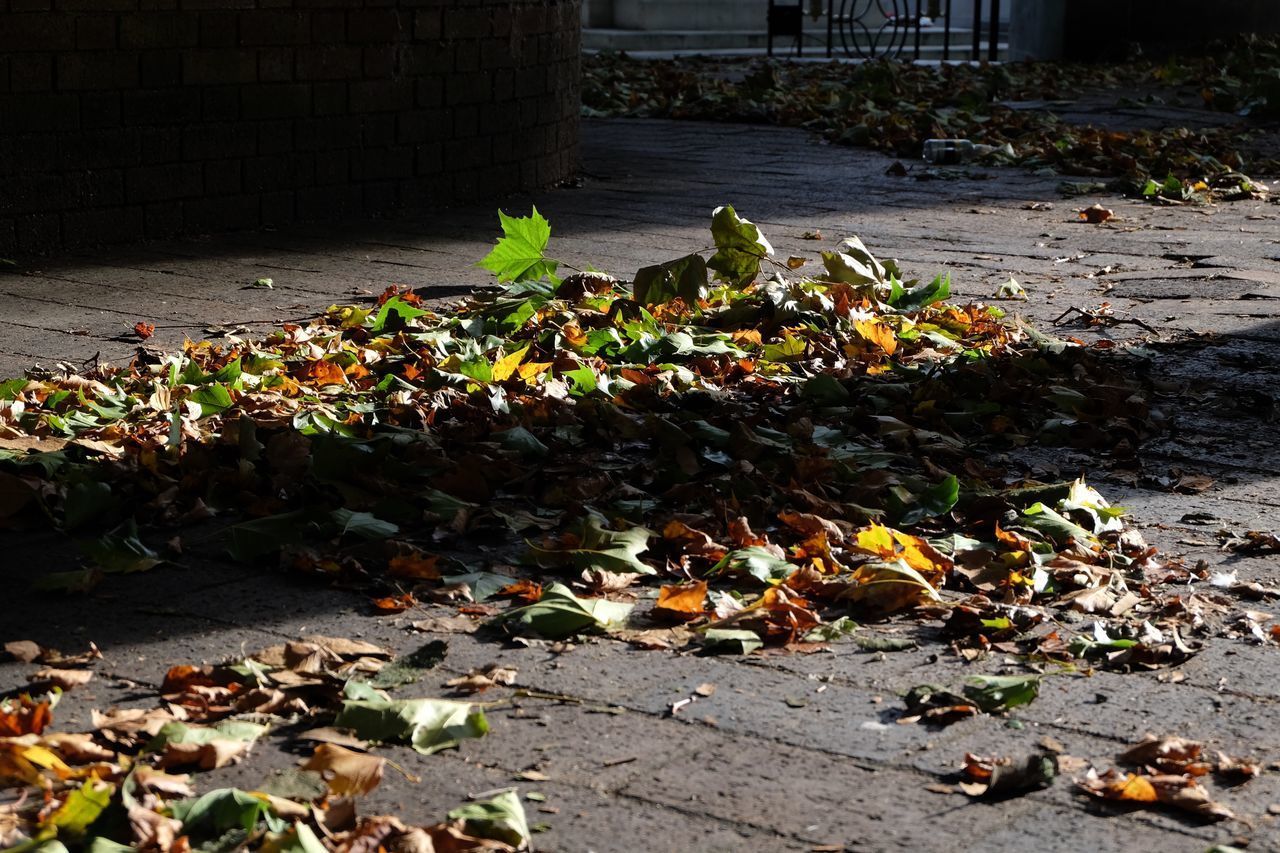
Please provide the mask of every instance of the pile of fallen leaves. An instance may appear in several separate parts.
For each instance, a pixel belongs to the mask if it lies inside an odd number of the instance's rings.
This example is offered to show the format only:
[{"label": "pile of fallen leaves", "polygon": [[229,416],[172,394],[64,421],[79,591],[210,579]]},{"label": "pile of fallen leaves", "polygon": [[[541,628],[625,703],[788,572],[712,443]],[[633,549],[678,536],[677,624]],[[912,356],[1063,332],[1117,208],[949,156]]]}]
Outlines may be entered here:
[{"label": "pile of fallen leaves", "polygon": [[[1250,198],[1267,190],[1241,172],[1254,130],[1247,127],[1174,127],[1121,131],[1060,121],[1051,102],[1087,88],[1130,92],[1205,79],[1237,80],[1222,75],[1210,59],[1162,66],[1144,62],[1106,66],[1018,63],[995,66],[962,64],[927,66],[889,60],[860,63],[797,64],[763,59],[713,59],[637,60],[614,53],[584,57],[583,114],[590,116],[629,116],[762,123],[807,128],[836,143],[870,147],[907,159],[919,159],[926,138],[963,138],[988,146],[985,162],[1019,164],[1042,173],[1116,178],[1115,187],[1127,193],[1167,201]],[[1277,171],[1277,162],[1264,159],[1249,166],[1266,175]],[[1254,87],[1238,82],[1234,91],[1275,83],[1260,72]],[[1206,87],[1203,97],[1210,107],[1227,103]],[[919,171],[921,178],[944,174],[935,169]],[[1243,75],[1244,59],[1233,61]]]},{"label": "pile of fallen leaves", "polygon": [[[389,289],[374,307],[335,307],[307,325],[289,324],[262,340],[191,343],[171,357],[142,350],[128,367],[14,380],[0,385],[3,511],[9,526],[48,522],[80,538],[87,567],[36,578],[45,589],[88,590],[108,573],[144,570],[166,559],[148,544],[196,523],[235,560],[262,560],[373,588],[376,611],[402,612],[421,598],[461,605],[464,617],[551,639],[604,630],[645,645],[748,653],[761,645],[816,649],[856,631],[857,623],[904,611],[945,621],[941,633],[959,654],[972,658],[994,651],[1067,667],[1152,668],[1184,661],[1207,635],[1228,630],[1226,606],[1201,593],[1158,591],[1189,572],[1162,560],[1083,479],[1031,480],[1036,443],[1087,449],[1101,465],[1132,473],[1148,416],[1148,400],[1130,377],[1144,369],[1140,359],[1040,335],[992,306],[947,304],[949,280],[912,281],[853,237],[823,254],[824,274],[795,280],[754,225],[723,206],[712,217],[713,256],[695,254],[639,270],[629,284],[596,272],[556,277],[557,263],[544,256],[551,228],[540,216],[501,219],[505,235],[483,263],[507,286],[437,315],[411,293]],[[968,704],[976,713],[1009,705],[993,701]],[[522,605],[502,611],[487,599],[505,598]],[[483,543],[486,565],[475,566],[475,543]],[[934,690],[943,708],[961,704]]]},{"label": "pile of fallen leaves", "polygon": [[[488,732],[486,716],[470,702],[441,699],[391,699],[386,691],[413,683],[444,656],[445,644],[438,641],[393,662],[385,649],[363,641],[310,636],[216,666],[175,665],[165,674],[157,707],[93,711],[90,731],[56,733],[51,728],[63,687],[72,688],[92,678],[98,650],[71,659],[27,641],[5,644],[10,657],[54,665],[33,674],[32,692],[0,700],[0,848],[55,853],[73,848],[103,853],[128,850],[187,851],[249,849],[297,853],[381,850],[516,851],[528,848],[530,831],[519,797],[512,789],[450,811],[447,821],[429,826],[409,826],[390,816],[358,817],[355,800],[378,787],[390,762],[372,750],[377,743],[402,742],[427,755]],[[299,769],[274,776],[255,789],[219,788],[197,795],[191,775],[240,762],[258,740],[277,727],[290,729],[293,741],[311,752]]]}]

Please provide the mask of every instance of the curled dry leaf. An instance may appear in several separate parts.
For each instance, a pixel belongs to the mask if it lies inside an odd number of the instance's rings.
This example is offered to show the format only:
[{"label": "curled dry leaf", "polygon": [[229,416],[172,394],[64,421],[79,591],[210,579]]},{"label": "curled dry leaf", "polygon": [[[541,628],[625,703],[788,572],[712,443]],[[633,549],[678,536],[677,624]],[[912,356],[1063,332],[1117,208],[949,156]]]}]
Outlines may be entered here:
[{"label": "curled dry leaf", "polygon": [[480,692],[496,686],[509,686],[515,683],[518,673],[515,668],[503,667],[497,664],[491,664],[483,669],[474,670],[465,676],[455,678],[445,682],[446,686],[450,687],[459,692],[468,694]]},{"label": "curled dry leaf", "polygon": [[1048,787],[1053,783],[1058,771],[1057,759],[1053,754],[1036,753],[1017,759],[1006,757],[979,756],[972,753],[966,753],[959,786],[962,791],[972,797],[1017,795]]},{"label": "curled dry leaf", "polygon": [[1119,754],[1116,759],[1123,764],[1143,766],[1165,773],[1187,772],[1193,775],[1204,775],[1210,767],[1199,760],[1204,746],[1198,742],[1174,736],[1157,736],[1149,733],[1142,741]]},{"label": "curled dry leaf", "polygon": [[1091,767],[1083,780],[1077,780],[1077,785],[1088,794],[1103,800],[1140,805],[1164,805],[1212,821],[1235,818],[1234,813],[1227,807],[1212,800],[1208,791],[1189,775],[1163,774],[1154,775],[1126,773],[1114,768],[1100,775]]},{"label": "curled dry leaf", "polygon": [[61,669],[49,667],[45,667],[30,675],[29,680],[33,682],[48,682],[62,690],[67,691],[86,684],[92,679],[94,674],[91,670],[73,669]]},{"label": "curled dry leaf", "polygon": [[1166,774],[1181,773],[1195,778],[1212,773],[1226,780],[1242,782],[1261,774],[1261,764],[1255,760],[1232,757],[1218,750],[1213,758],[1207,758],[1202,743],[1175,736],[1159,736],[1149,733],[1143,740],[1117,756],[1117,761],[1124,764],[1140,766]]},{"label": "curled dry leaf", "polygon": [[477,620],[464,615],[437,617],[412,622],[410,626],[413,630],[429,633],[462,634],[467,633],[474,633],[478,628],[480,624]]},{"label": "curled dry leaf", "polygon": [[43,648],[33,641],[25,640],[6,642],[3,647],[5,652],[12,659],[24,663],[30,663],[36,661],[44,652]]},{"label": "curled dry leaf", "polygon": [[301,766],[305,769],[319,772],[325,780],[334,796],[358,796],[366,794],[375,789],[381,782],[386,764],[386,758],[348,749],[333,743],[322,742],[315,749],[310,759]]},{"label": "curled dry leaf", "polygon": [[1106,222],[1114,217],[1114,212],[1098,204],[1079,210],[1078,213],[1080,219],[1090,224],[1100,224]]}]

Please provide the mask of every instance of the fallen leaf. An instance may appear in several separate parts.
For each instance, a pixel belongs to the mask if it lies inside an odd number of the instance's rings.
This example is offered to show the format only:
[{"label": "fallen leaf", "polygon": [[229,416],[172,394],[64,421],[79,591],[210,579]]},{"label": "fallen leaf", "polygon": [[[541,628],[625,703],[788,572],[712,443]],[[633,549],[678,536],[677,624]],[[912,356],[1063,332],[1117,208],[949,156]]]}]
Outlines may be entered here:
[{"label": "fallen leaf", "polygon": [[39,670],[29,676],[29,680],[35,682],[48,682],[65,691],[70,690],[88,683],[93,677],[94,673],[90,670],[59,669],[47,667]]},{"label": "fallen leaf", "polygon": [[690,620],[706,615],[705,602],[708,589],[707,581],[696,581],[688,584],[666,585],[660,589],[659,596],[654,608],[654,614],[678,620]]},{"label": "fallen leaf", "polygon": [[305,769],[319,772],[328,785],[333,796],[359,796],[367,794],[376,788],[382,780],[386,762],[385,758],[351,750],[330,742],[322,742],[315,749],[311,757],[301,766]]},{"label": "fallen leaf", "polygon": [[429,633],[444,633],[448,634],[467,633],[474,633],[481,623],[467,616],[459,615],[455,616],[436,617],[412,622],[410,627],[418,631]]},{"label": "fallen leaf", "polygon": [[24,694],[15,699],[0,699],[0,737],[18,737],[30,734],[40,735],[52,720],[52,706],[50,702],[33,700],[30,696]]},{"label": "fallen leaf", "polygon": [[1004,757],[979,756],[972,753],[966,753],[959,786],[963,792],[972,797],[1020,795],[1048,787],[1053,783],[1058,771],[1057,759],[1051,754],[1034,753],[1019,759]]},{"label": "fallen leaf", "polygon": [[1091,206],[1078,211],[1079,218],[1090,224],[1101,224],[1113,218],[1114,212],[1097,204]]},{"label": "fallen leaf", "polygon": [[468,675],[455,678],[445,682],[446,686],[450,687],[461,693],[477,693],[496,686],[509,686],[515,683],[517,675],[516,669],[503,667],[496,664],[492,664],[487,667],[477,670],[472,670]]},{"label": "fallen leaf", "polygon": [[380,614],[397,614],[416,606],[418,600],[410,593],[406,593],[396,596],[390,596],[372,599],[371,603],[375,611]]},{"label": "fallen leaf", "polygon": [[352,729],[358,737],[370,741],[407,743],[423,755],[458,746],[461,739],[483,737],[490,728],[483,712],[469,703],[435,699],[390,700],[345,700],[335,720],[335,726]]}]

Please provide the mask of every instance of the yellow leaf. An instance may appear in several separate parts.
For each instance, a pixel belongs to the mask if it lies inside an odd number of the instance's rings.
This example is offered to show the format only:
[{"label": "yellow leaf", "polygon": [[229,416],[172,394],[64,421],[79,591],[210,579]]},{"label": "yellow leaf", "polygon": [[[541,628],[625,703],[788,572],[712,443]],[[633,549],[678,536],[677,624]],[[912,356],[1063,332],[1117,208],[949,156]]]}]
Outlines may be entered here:
[{"label": "yellow leaf", "polygon": [[886,561],[901,559],[913,569],[922,573],[931,584],[937,584],[943,574],[951,568],[951,561],[922,539],[882,525],[873,524],[855,535],[856,548]]},{"label": "yellow leaf", "polygon": [[897,339],[892,329],[880,322],[873,319],[871,320],[858,320],[854,322],[854,327],[858,334],[867,341],[876,345],[887,355],[892,355],[897,349]]},{"label": "yellow leaf", "polygon": [[506,381],[517,369],[530,349],[529,345],[515,352],[505,355],[496,361],[492,369],[492,380],[496,382]]},{"label": "yellow leaf", "polygon": [[529,362],[520,365],[517,370],[520,378],[526,382],[531,382],[546,371],[552,366],[552,362]]},{"label": "yellow leaf", "polygon": [[893,533],[890,529],[882,525],[873,524],[857,533],[855,543],[858,548],[869,553],[886,558],[892,558],[895,552]]}]

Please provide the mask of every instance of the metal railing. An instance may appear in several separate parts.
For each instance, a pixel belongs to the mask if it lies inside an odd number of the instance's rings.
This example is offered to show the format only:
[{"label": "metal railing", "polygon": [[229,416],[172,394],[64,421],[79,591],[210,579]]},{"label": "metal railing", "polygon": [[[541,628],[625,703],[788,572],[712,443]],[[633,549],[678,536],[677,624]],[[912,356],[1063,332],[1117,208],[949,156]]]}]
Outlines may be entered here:
[{"label": "metal railing", "polygon": [[[899,57],[911,41],[913,59],[921,58],[922,19],[940,17],[943,23],[942,60],[952,59],[952,0],[931,0],[928,11],[937,14],[927,15],[924,0],[853,0],[827,0],[827,57],[833,56],[837,48],[837,31],[839,38],[839,47],[845,55],[864,58]],[[802,40],[802,1],[792,6],[770,1],[768,17],[768,51],[772,54],[774,36],[795,36],[798,54]],[[986,0],[990,10],[987,22],[987,58],[992,61],[998,60],[1000,31],[1000,0]],[[982,60],[983,0],[974,0],[973,11],[971,60]]]}]

